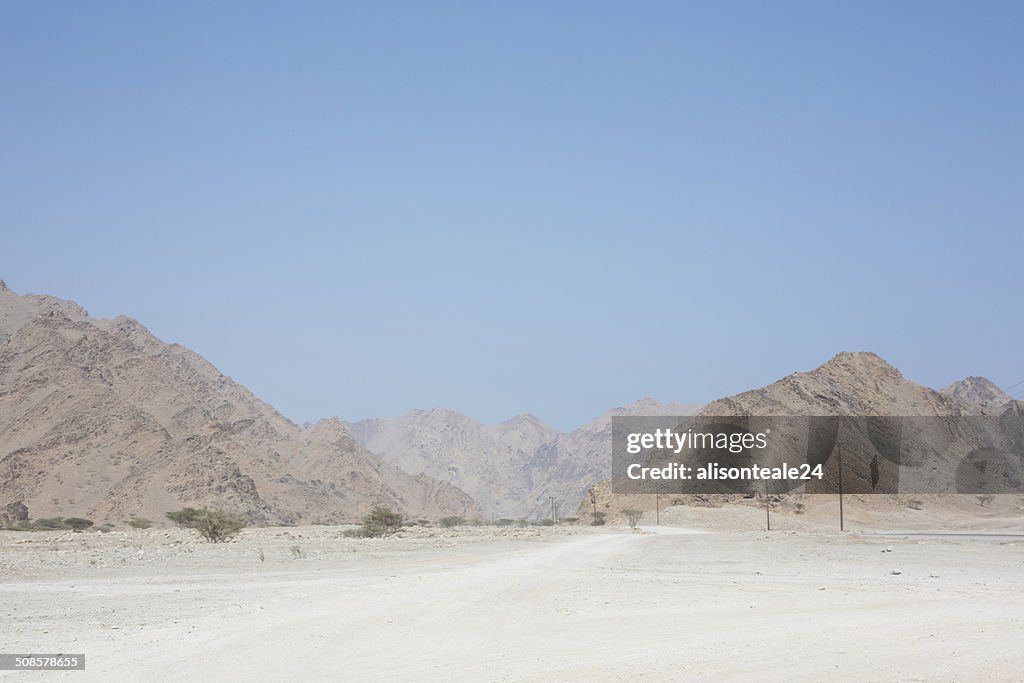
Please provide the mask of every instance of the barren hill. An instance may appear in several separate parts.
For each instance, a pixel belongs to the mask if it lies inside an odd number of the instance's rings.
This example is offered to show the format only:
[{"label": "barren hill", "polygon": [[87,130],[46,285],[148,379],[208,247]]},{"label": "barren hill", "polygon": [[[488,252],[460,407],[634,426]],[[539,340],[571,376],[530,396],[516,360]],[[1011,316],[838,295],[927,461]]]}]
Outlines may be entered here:
[{"label": "barren hill", "polygon": [[992,382],[984,377],[970,376],[953,383],[942,389],[941,393],[963,405],[970,411],[986,412],[1006,406],[1012,399]]},{"label": "barren hill", "polygon": [[468,496],[449,484],[408,474],[372,455],[353,438],[337,419],[302,430],[188,348],[162,342],[132,318],[93,319],[79,305],[49,296],[17,295],[0,282],[0,505],[23,500],[33,517],[78,515],[116,523],[134,514],[162,520],[164,512],[187,505],[217,505],[243,511],[254,524],[352,520],[378,502],[415,516],[434,517],[444,514],[474,514],[477,506]]},{"label": "barren hill", "polygon": [[[1008,423],[1011,449],[1019,447],[1021,435],[1013,432],[1019,424],[1023,403],[1010,401],[998,403],[998,396],[983,378],[969,378],[940,392],[907,380],[898,370],[874,353],[864,352],[855,353],[843,352],[814,370],[791,374],[770,385],[711,402],[699,414],[703,417],[747,416],[854,416],[945,417],[977,414],[982,406],[989,408],[992,414],[1012,418]],[[654,508],[653,495],[617,495],[612,493],[610,483],[605,481],[596,487],[601,508],[611,513],[629,506],[644,510]],[[869,491],[872,478],[870,459],[860,458],[858,453],[849,453],[846,462],[847,491]],[[985,425],[971,425],[971,429],[957,436],[966,446],[965,452],[999,442],[1006,434],[993,432]],[[936,481],[942,481],[958,466],[954,461],[932,460],[924,470],[932,470]],[[825,480],[831,483],[836,476],[834,460],[826,467]],[[584,514],[591,508],[589,498],[580,503],[580,511]],[[925,457],[945,457],[936,452],[928,452]],[[1007,481],[1016,481],[1018,475],[1011,472]]]},{"label": "barren hill", "polygon": [[694,404],[660,403],[652,399],[643,399],[615,409],[586,426],[569,433],[561,432],[530,415],[521,415],[496,425],[487,425],[457,412],[440,408],[412,411],[399,418],[363,420],[349,425],[352,434],[371,451],[408,472],[422,473],[451,482],[474,497],[486,511],[501,517],[541,517],[550,515],[552,496],[564,515],[568,515],[589,485],[610,476],[611,415],[693,415],[700,407]]},{"label": "barren hill", "polygon": [[736,415],[795,415],[883,415],[918,416],[955,414],[960,408],[958,403],[934,390],[906,380],[899,371],[876,354],[868,352],[842,352],[812,371],[793,373],[770,385],[709,403],[700,414],[717,416]]}]

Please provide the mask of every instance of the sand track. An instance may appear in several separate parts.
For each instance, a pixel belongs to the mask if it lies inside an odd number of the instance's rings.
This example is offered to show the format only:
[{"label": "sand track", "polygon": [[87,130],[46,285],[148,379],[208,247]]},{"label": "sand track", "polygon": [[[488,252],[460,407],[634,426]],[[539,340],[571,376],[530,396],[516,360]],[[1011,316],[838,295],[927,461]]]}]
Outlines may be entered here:
[{"label": "sand track", "polygon": [[[472,681],[677,680],[704,677],[751,680],[1023,680],[1019,644],[1024,636],[1024,600],[1018,585],[1024,570],[1024,543],[978,540],[912,539],[785,533],[634,534],[620,531],[568,535],[557,530],[522,538],[468,532],[441,545],[414,539],[358,541],[308,534],[303,538],[309,557],[285,560],[274,530],[249,530],[241,541],[220,547],[197,546],[194,566],[163,560],[93,572],[71,579],[66,575],[7,577],[0,585],[6,627],[4,651],[86,652],[87,671],[32,675],[33,679],[120,680],[468,680]],[[256,547],[267,548],[268,561],[254,560]]]}]

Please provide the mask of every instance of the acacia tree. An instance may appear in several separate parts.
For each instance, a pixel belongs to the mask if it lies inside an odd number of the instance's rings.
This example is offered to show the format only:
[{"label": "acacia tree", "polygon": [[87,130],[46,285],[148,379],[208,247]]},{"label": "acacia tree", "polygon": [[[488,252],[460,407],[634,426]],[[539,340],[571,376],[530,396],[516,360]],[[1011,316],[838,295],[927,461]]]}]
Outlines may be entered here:
[{"label": "acacia tree", "polygon": [[382,506],[376,506],[370,513],[363,518],[360,535],[371,538],[386,538],[400,530],[404,522],[403,515]]},{"label": "acacia tree", "polygon": [[627,509],[622,511],[622,514],[625,515],[631,529],[636,530],[638,523],[642,516],[642,511],[634,509]]},{"label": "acacia tree", "polygon": [[195,529],[208,541],[216,543],[226,541],[235,536],[245,525],[245,519],[240,515],[219,509],[206,509],[184,508],[180,511],[167,513],[167,517],[181,527]]}]

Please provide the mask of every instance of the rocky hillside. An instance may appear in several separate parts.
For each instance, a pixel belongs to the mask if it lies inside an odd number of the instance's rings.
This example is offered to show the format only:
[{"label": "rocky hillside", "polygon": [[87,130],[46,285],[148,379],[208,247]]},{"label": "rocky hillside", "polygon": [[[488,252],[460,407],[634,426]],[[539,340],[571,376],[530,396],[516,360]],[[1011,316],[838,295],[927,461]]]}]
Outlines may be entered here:
[{"label": "rocky hillside", "polygon": [[353,520],[374,504],[385,504],[417,517],[477,513],[475,502],[449,483],[409,474],[375,457],[354,439],[341,422],[333,419],[302,430],[188,348],[162,342],[133,319],[94,320],[78,304],[47,296],[15,294],[0,281],[0,506],[23,501],[32,517],[79,516],[118,523],[134,514],[162,521],[165,512],[187,505],[218,505],[244,512],[252,523],[288,523]]},{"label": "rocky hillside", "polygon": [[[1003,394],[984,378],[969,378],[956,383],[941,392],[917,384],[903,377],[899,371],[874,353],[839,353],[815,370],[791,374],[770,385],[711,402],[699,414],[703,417],[741,416],[949,416],[974,415],[982,412],[1011,418],[1010,424],[1020,424],[1023,404],[1011,400],[999,401]],[[653,495],[614,495],[607,480],[597,486],[599,509],[615,517],[616,511],[629,507],[654,510]],[[844,466],[847,491],[870,492],[872,478],[871,461],[844,450],[848,454]],[[999,441],[1003,436],[987,432],[960,434],[966,447],[963,452]],[[958,463],[933,461],[929,463],[938,481],[943,480]],[[825,469],[825,482],[831,486],[836,476],[834,459]],[[580,503],[579,512],[585,515],[592,509],[589,497]]]},{"label": "rocky hillside", "polygon": [[700,414],[712,416],[743,415],[771,416],[842,415],[881,415],[918,416],[955,414],[963,408],[958,402],[936,391],[905,379],[899,371],[877,355],[869,352],[851,353],[845,351],[812,371],[793,373],[770,385],[709,403]]},{"label": "rocky hillside", "polygon": [[1005,407],[1013,399],[985,377],[971,376],[953,383],[943,389],[941,393],[962,405],[971,412],[985,413]]},{"label": "rocky hillside", "polygon": [[563,515],[571,515],[576,502],[592,483],[610,477],[611,415],[693,415],[701,406],[691,404],[661,403],[649,398],[614,409],[591,423],[570,433],[563,433],[530,415],[521,415],[496,425],[487,425],[457,412],[440,408],[412,411],[399,418],[363,420],[349,425],[352,435],[371,451],[410,473],[422,473],[450,482],[475,498],[488,514],[509,518],[550,516],[552,496]]}]

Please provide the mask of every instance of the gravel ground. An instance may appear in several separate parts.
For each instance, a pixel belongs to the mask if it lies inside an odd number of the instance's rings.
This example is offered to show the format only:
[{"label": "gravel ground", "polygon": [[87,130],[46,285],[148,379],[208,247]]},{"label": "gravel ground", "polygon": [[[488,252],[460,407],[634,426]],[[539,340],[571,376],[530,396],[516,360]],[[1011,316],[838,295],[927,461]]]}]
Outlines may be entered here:
[{"label": "gravel ground", "polygon": [[888,537],[798,531],[681,533],[679,528],[641,530],[573,528],[411,530],[386,540],[347,539],[337,527],[248,529],[229,544],[208,544],[183,530],[0,533],[0,579],[5,652],[82,652],[88,657],[85,672],[0,673],[4,680],[274,680],[667,681],[700,678],[739,680],[912,680],[939,681],[1024,680],[1024,596],[1018,586],[1024,571],[1024,541]]}]

